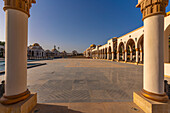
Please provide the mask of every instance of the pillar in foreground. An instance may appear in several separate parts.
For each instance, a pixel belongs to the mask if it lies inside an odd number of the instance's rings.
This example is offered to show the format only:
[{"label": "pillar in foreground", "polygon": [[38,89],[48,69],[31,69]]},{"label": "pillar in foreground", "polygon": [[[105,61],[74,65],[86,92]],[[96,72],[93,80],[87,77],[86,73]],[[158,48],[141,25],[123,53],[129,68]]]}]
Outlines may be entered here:
[{"label": "pillar in foreground", "polygon": [[0,103],[5,104],[13,104],[18,102],[24,100],[29,97],[30,93],[28,89],[27,88],[27,52],[28,24],[28,19],[30,15],[29,12],[32,3],[36,3],[35,2],[34,0],[4,0],[5,6],[4,4],[5,18],[6,23],[5,24],[6,36],[5,38],[6,42],[5,46],[6,51],[5,56],[5,73],[6,81],[5,88],[5,92],[4,96],[0,99]]},{"label": "pillar in foreground", "polygon": [[[164,51],[163,47],[164,37],[164,23],[165,9],[168,4],[168,0],[140,0],[138,5],[136,6],[141,8],[141,11],[143,15],[144,27],[145,32],[144,33],[144,63],[143,88],[142,93],[145,97],[156,101],[163,102],[167,102],[168,100],[168,98],[164,92],[164,55],[163,51]],[[153,42],[154,40],[154,44]]]}]

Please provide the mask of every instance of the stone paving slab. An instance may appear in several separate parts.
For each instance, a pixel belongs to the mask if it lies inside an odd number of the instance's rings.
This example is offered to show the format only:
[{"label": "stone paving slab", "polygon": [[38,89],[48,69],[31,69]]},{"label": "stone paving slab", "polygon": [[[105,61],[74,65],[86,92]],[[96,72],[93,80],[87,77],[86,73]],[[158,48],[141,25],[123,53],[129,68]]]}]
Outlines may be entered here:
[{"label": "stone paving slab", "polygon": [[43,103],[59,103],[57,102],[63,103],[68,102],[72,103],[81,102],[115,102],[132,101],[132,96],[134,91],[139,91],[142,87],[142,81],[143,77],[142,76],[143,66],[132,65],[102,60],[84,59],[58,59],[54,60],[38,61],[36,62],[47,63],[47,65],[30,69],[28,71],[28,88],[33,92],[38,92],[38,102]]}]

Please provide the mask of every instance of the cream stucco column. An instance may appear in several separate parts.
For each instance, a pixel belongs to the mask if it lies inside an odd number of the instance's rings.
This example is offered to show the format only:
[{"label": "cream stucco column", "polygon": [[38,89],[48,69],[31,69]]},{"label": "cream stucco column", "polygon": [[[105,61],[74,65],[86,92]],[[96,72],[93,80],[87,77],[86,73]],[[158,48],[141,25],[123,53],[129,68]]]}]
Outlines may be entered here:
[{"label": "cream stucco column", "polygon": [[119,61],[120,60],[119,55],[119,51],[117,51],[117,61]]},{"label": "cream stucco column", "polygon": [[131,50],[130,52],[130,59],[131,63],[133,59],[133,55]]},{"label": "cream stucco column", "polygon": [[127,50],[125,50],[125,62],[127,62]]},{"label": "cream stucco column", "polygon": [[161,102],[167,102],[168,98],[164,92],[164,54],[163,50],[164,34],[164,21],[165,9],[168,4],[168,0],[140,0],[142,1],[136,6],[141,8],[141,12],[143,13],[144,29],[144,64],[143,87],[142,94],[146,97],[153,100]]},{"label": "cream stucco column", "polygon": [[139,51],[137,47],[136,49],[136,61],[137,65],[139,61]]},{"label": "cream stucco column", "polygon": [[122,60],[125,60],[125,52],[123,50],[122,55]]},{"label": "cream stucco column", "polygon": [[109,47],[107,50],[107,60],[110,60],[110,56]]},{"label": "cream stucco column", "polygon": [[106,52],[107,52],[105,48],[104,50],[104,59],[106,59]]},{"label": "cream stucco column", "polygon": [[112,50],[112,62],[114,59],[114,52]]},{"label": "cream stucco column", "polygon": [[30,93],[28,89],[27,88],[27,52],[28,24],[29,10],[31,6],[31,3],[35,3],[35,1],[31,0],[16,0],[12,2],[11,0],[5,0],[4,10],[5,12],[5,19],[6,23],[5,24],[5,28],[6,32],[5,37],[6,42],[5,47],[6,50],[5,55],[5,78],[6,76],[5,92],[4,96],[0,99],[0,103],[5,104],[13,104],[18,102],[24,100],[29,97]]},{"label": "cream stucco column", "polygon": [[140,61],[142,64],[143,60],[143,52],[144,51],[140,50]]}]

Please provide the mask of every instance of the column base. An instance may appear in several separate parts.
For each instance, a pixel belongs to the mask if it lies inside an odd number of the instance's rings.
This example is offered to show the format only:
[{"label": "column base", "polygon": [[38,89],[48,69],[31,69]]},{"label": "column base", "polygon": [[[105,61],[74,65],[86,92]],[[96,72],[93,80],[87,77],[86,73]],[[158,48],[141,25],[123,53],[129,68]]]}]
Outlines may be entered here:
[{"label": "column base", "polygon": [[124,63],[127,63],[127,61],[124,61]]},{"label": "column base", "polygon": [[167,103],[169,99],[167,95],[165,94],[167,93],[161,94],[155,94],[147,91],[143,89],[141,92],[141,94],[145,97],[154,101],[165,103]]},{"label": "column base", "polygon": [[143,110],[144,112],[149,113],[168,113],[169,107],[170,103],[169,105],[169,101],[168,103],[158,102],[147,98],[143,96],[144,95],[140,92],[134,92],[133,95],[133,102]]},{"label": "column base", "polygon": [[26,90],[26,91],[20,94],[12,96],[5,96],[5,95],[1,98],[0,99],[0,103],[6,105],[14,104],[23,100],[27,99],[30,95],[30,91],[28,90]]},{"label": "column base", "polygon": [[9,105],[4,105],[0,104],[0,109],[2,113],[28,113],[32,111],[32,109],[36,106],[37,102],[37,94],[35,93],[34,93],[30,94],[30,95],[26,100],[19,102],[15,104]]},{"label": "column base", "polygon": [[138,62],[134,63],[137,65],[138,65]]}]

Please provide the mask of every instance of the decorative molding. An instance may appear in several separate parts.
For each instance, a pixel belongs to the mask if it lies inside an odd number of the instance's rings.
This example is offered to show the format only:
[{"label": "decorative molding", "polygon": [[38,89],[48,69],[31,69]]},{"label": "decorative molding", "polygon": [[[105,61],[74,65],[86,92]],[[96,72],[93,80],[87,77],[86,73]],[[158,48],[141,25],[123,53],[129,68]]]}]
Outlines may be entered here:
[{"label": "decorative molding", "polygon": [[27,99],[30,95],[30,91],[27,89],[26,91],[20,94],[11,96],[5,96],[5,95],[0,99],[0,103],[4,105],[9,105],[14,104],[23,100]]},{"label": "decorative molding", "polygon": [[168,4],[168,0],[143,0],[135,7],[141,8],[141,11],[143,15],[143,20],[148,17],[151,16],[160,14],[165,15],[166,15],[165,10],[165,9]]},{"label": "decorative molding", "polygon": [[4,0],[4,9],[3,7],[4,11],[8,9],[13,9],[21,11],[25,13],[30,17],[30,8],[32,7],[32,3],[36,3],[36,0]]},{"label": "decorative molding", "polygon": [[143,89],[141,92],[143,96],[149,99],[159,102],[167,103],[168,101],[169,100],[167,95],[165,94],[167,93],[161,94],[157,94],[149,92]]}]

